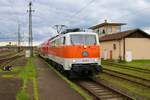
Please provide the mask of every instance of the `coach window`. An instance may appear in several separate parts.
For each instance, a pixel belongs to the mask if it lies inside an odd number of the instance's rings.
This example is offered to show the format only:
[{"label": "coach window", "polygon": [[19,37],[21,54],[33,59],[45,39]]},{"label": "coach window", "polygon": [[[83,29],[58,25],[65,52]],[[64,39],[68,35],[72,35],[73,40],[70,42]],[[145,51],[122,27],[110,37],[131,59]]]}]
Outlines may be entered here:
[{"label": "coach window", "polygon": [[55,46],[58,46],[59,44],[59,40],[57,38],[55,41]]},{"label": "coach window", "polygon": [[53,43],[53,47],[57,46],[56,45],[56,40],[54,40]]},{"label": "coach window", "polygon": [[49,40],[49,47],[52,47],[52,44]]},{"label": "coach window", "polygon": [[52,47],[54,46],[54,42],[52,40],[52,45],[51,43]]},{"label": "coach window", "polygon": [[63,37],[59,38],[61,39],[60,41],[61,47],[63,44]]},{"label": "coach window", "polygon": [[63,43],[64,45],[66,41],[66,37],[63,37]]},{"label": "coach window", "polygon": [[58,41],[58,46],[62,45],[61,44],[61,38],[59,38]]},{"label": "coach window", "polygon": [[55,40],[55,48],[57,45],[57,40]]},{"label": "coach window", "polygon": [[55,42],[55,46],[57,47],[59,43],[58,44],[58,39],[56,39]]},{"label": "coach window", "polygon": [[52,44],[53,48],[55,46],[55,42],[53,40]]},{"label": "coach window", "polygon": [[59,39],[57,39],[57,46],[59,46]]}]

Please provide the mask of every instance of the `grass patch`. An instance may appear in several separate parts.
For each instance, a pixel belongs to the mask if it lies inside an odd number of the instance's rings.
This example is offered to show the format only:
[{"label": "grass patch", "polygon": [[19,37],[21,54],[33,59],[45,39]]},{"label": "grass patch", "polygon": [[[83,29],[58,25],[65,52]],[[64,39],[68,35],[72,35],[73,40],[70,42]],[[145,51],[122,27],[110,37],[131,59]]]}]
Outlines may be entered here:
[{"label": "grass patch", "polygon": [[36,74],[36,70],[34,62],[34,58],[29,58],[27,62],[27,65],[24,67],[23,68],[21,72],[19,73],[18,78],[19,76],[22,80],[23,78],[23,84],[22,89],[18,92],[17,96],[17,100],[29,100],[29,96],[26,90],[27,90],[27,84],[29,80],[32,80],[33,82],[33,86],[34,96],[34,100],[38,100],[38,92],[37,85]]},{"label": "grass patch", "polygon": [[138,72],[130,69],[125,69],[117,67],[112,67],[114,66],[108,67],[103,65],[104,68],[114,71],[118,71],[118,72],[130,75],[135,76],[140,78],[144,78],[145,79],[150,80],[150,74]]},{"label": "grass patch", "polygon": [[146,69],[150,70],[150,60],[134,60],[131,62],[127,62],[123,61],[119,62],[111,61],[107,60],[109,61],[102,61],[102,64],[104,64],[108,62],[112,62],[125,65],[137,68]]},{"label": "grass patch", "polygon": [[20,78],[25,79],[34,79],[32,78],[36,77],[36,73],[33,62],[34,60],[33,59],[35,58],[29,58],[28,61],[27,65],[25,66],[19,75]]},{"label": "grass patch", "polygon": [[25,78],[23,81],[23,85],[21,90],[17,93],[16,100],[29,100],[29,96],[26,90],[27,86],[26,88],[27,80]]},{"label": "grass patch", "polygon": [[148,98],[148,100],[150,99],[150,94],[149,96],[150,92],[150,89],[146,87],[144,87],[135,83],[129,82],[129,81],[118,78],[108,75],[104,74],[100,74],[99,77],[99,78],[104,80],[110,83],[115,86],[119,87],[128,91],[129,92],[131,92],[136,94],[140,96],[142,96],[146,98]]},{"label": "grass patch", "polygon": [[11,74],[5,74],[1,76],[4,78],[15,78],[15,76]]},{"label": "grass patch", "polygon": [[38,96],[39,98],[38,93],[38,83],[35,77],[33,80],[33,86],[34,96],[34,100],[39,100],[39,99]]},{"label": "grass patch", "polygon": [[88,95],[85,91],[75,84],[69,80],[64,76],[56,70],[50,65],[46,62],[49,67],[57,74],[58,74],[58,76],[62,78],[65,82],[69,84],[70,88],[74,89],[76,91],[83,97],[87,100],[92,100],[92,97]]},{"label": "grass patch", "polygon": [[17,95],[17,100],[29,100],[29,98],[27,92],[26,93],[25,89],[24,89],[20,91],[19,92]]},{"label": "grass patch", "polygon": [[129,66],[131,66],[145,69],[149,69],[150,71],[150,60],[134,60],[131,62],[123,62],[121,63]]}]

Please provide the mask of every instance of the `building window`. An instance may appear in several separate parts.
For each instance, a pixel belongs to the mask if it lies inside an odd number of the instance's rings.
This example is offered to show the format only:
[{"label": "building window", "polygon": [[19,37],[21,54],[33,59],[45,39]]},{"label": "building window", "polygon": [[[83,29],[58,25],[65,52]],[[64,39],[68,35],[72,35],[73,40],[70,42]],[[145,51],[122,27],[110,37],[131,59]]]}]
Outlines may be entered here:
[{"label": "building window", "polygon": [[102,33],[102,29],[100,27],[99,32],[100,36]]},{"label": "building window", "polygon": [[113,49],[116,50],[116,44],[113,44]]},{"label": "building window", "polygon": [[95,32],[99,34],[99,29]]},{"label": "building window", "polygon": [[121,26],[117,26],[116,28],[116,32],[120,32],[121,30]]},{"label": "building window", "polygon": [[103,29],[102,33],[105,34],[105,30]]},{"label": "building window", "polygon": [[112,32],[112,27],[109,27],[108,30],[108,32]]}]

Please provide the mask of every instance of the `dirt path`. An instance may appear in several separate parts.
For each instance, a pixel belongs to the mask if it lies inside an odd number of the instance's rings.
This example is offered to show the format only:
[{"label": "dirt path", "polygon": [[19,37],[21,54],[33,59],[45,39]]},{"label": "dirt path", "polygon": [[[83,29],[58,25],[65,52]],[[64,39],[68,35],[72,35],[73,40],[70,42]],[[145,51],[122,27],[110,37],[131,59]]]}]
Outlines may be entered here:
[{"label": "dirt path", "polygon": [[39,96],[39,100],[84,100],[84,98],[80,96],[77,92],[70,88],[67,83],[60,78],[56,73],[51,70],[48,66],[41,58],[37,58],[36,60],[36,64],[38,71],[38,78]]},{"label": "dirt path", "polygon": [[0,100],[16,100],[16,95],[21,86],[22,83],[20,79],[14,78],[9,79],[11,78],[0,78]]}]

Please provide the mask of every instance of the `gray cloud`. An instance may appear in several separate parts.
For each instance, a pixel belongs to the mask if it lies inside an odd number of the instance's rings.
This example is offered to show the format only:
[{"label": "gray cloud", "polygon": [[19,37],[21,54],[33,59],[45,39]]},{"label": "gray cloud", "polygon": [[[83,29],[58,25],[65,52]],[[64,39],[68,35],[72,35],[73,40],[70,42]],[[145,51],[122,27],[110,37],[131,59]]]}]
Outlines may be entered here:
[{"label": "gray cloud", "polygon": [[[34,40],[37,41],[43,41],[47,39],[56,34],[56,31],[51,27],[57,24],[65,24],[69,27],[82,27],[87,28],[91,26],[102,22],[106,19],[111,22],[122,22],[127,23],[127,28],[141,28],[147,31],[148,32],[150,32],[150,19],[149,21],[150,15],[149,11],[150,7],[150,3],[149,0],[108,0],[93,0],[93,3],[88,5],[88,7],[76,15],[73,15],[88,4],[90,0],[52,0],[54,1],[48,0],[33,0],[33,8],[35,11],[33,14],[33,32]],[[1,0],[0,3],[0,33],[1,31],[0,37],[0,41],[5,41],[16,40],[15,34],[17,33],[17,26],[19,22],[21,25],[21,32],[26,34],[24,34],[27,41],[28,33],[28,15],[27,11],[28,7],[28,1],[30,0]],[[6,37],[9,36],[9,38]]]}]

